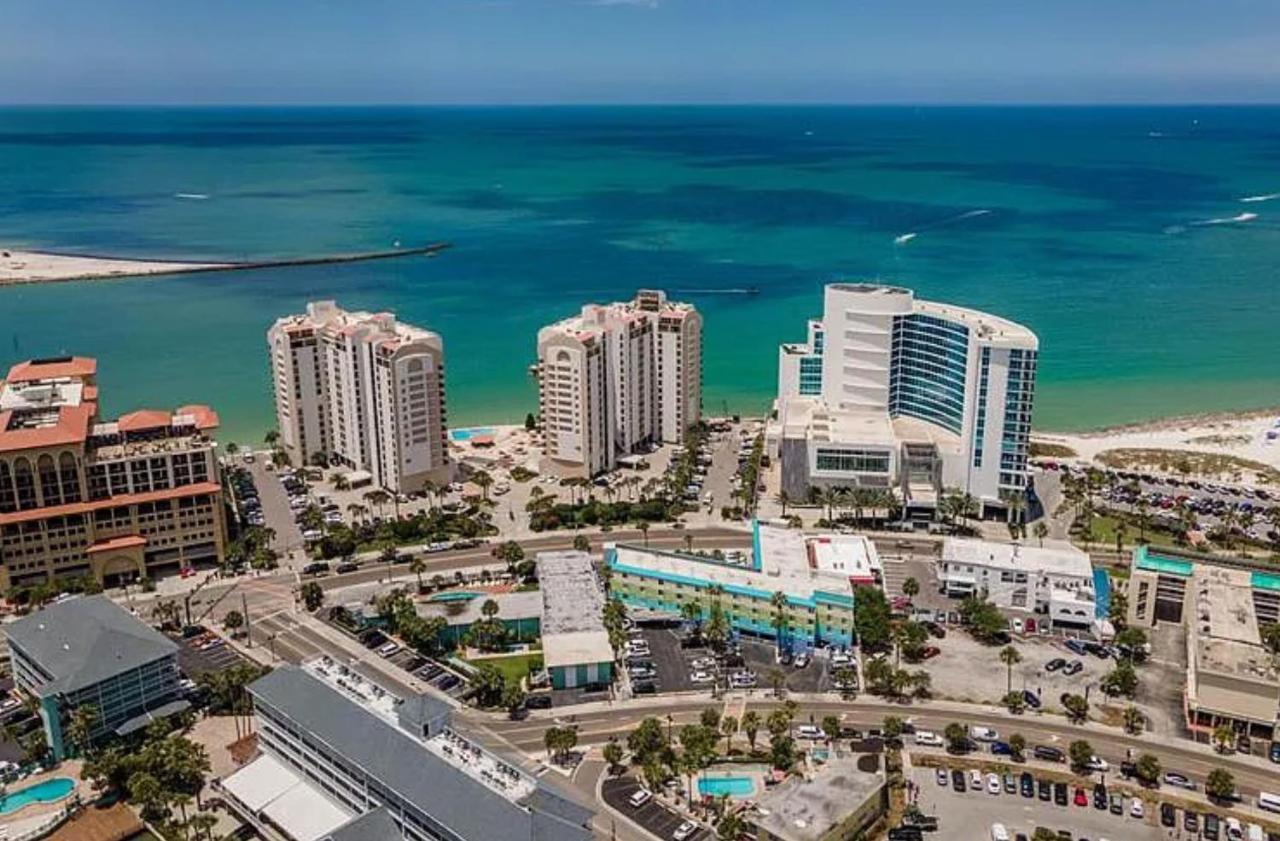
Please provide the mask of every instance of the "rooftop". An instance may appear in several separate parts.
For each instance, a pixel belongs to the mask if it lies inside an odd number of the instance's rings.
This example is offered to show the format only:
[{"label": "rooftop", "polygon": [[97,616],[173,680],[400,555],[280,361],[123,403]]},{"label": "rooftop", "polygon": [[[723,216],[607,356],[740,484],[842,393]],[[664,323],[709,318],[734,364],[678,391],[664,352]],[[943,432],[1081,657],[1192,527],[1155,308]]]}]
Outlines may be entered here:
[{"label": "rooftop", "polygon": [[1005,569],[1088,579],[1091,585],[1093,574],[1092,565],[1087,553],[1063,541],[1047,541],[1043,547],[1032,545],[959,538],[949,538],[944,541],[941,557],[942,561]]},{"label": "rooftop", "polygon": [[882,789],[884,782],[880,772],[862,771],[855,756],[838,756],[831,759],[810,777],[794,776],[764,793],[756,802],[762,814],[754,822],[774,837],[788,841],[819,841]]},{"label": "rooftop", "polygon": [[542,606],[541,627],[545,664],[548,668],[611,661],[614,655],[607,632],[603,627],[604,590],[588,553],[576,551],[538,552],[537,560]]},{"label": "rooftop", "polygon": [[485,602],[491,598],[499,605],[498,620],[511,620],[541,618],[543,610],[543,597],[540,591],[518,591],[507,593],[494,593],[477,592],[472,599],[461,598],[464,593],[452,593],[460,598],[419,601],[415,606],[417,613],[424,617],[440,616],[451,625],[461,625],[472,624],[483,619],[482,608]]},{"label": "rooftop", "polygon": [[5,631],[11,645],[20,649],[52,677],[39,689],[41,696],[73,692],[164,657],[176,654],[176,645],[103,595],[71,598],[45,607],[6,626]]},{"label": "rooftop", "polygon": [[828,534],[808,535],[800,531],[756,524],[755,548],[749,556],[728,552],[723,559],[622,544],[612,547],[614,567],[633,569],[649,575],[695,586],[719,585],[727,591],[765,599],[781,589],[792,601],[811,606],[818,592],[844,603],[852,604],[852,582],[879,571],[880,563],[873,544],[861,536]]},{"label": "rooftop", "polygon": [[332,337],[357,337],[364,341],[377,344],[380,349],[388,353],[393,352],[406,343],[422,342],[439,347],[443,346],[440,336],[434,332],[397,321],[395,314],[386,312],[377,313],[344,310],[332,300],[308,302],[306,313],[287,316],[277,320],[272,329],[289,333],[317,331]]},{"label": "rooftop", "polygon": [[64,378],[87,379],[95,376],[97,369],[96,359],[86,357],[64,356],[52,358],[34,359],[16,364],[10,368],[6,379],[10,384],[35,380]]},{"label": "rooftop", "polygon": [[383,710],[360,702],[360,694],[344,691],[311,670],[285,664],[251,684],[250,691],[258,704],[276,709],[336,753],[468,841],[540,841],[546,839],[585,841],[592,836],[585,826],[592,813],[547,790],[542,784],[449,728],[427,739],[415,737],[391,721]]}]

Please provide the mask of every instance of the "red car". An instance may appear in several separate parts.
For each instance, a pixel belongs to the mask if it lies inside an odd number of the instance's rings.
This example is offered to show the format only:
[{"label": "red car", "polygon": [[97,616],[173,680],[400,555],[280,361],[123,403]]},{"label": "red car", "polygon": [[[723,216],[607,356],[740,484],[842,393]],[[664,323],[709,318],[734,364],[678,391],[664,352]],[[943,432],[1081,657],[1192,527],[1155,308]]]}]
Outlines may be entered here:
[{"label": "red car", "polygon": [[1035,618],[1028,618],[1024,620],[1024,631],[1028,634],[1036,633],[1037,629],[1037,624]]},{"label": "red car", "polygon": [[926,646],[922,651],[921,658],[925,660],[938,656],[941,652],[939,648],[935,646]]},{"label": "red car", "polygon": [[911,606],[912,603],[910,598],[905,596],[896,596],[891,601],[891,607],[896,610],[902,610]]},{"label": "red car", "polygon": [[1083,788],[1078,787],[1075,789],[1074,800],[1075,805],[1083,807],[1088,805],[1088,799]]}]

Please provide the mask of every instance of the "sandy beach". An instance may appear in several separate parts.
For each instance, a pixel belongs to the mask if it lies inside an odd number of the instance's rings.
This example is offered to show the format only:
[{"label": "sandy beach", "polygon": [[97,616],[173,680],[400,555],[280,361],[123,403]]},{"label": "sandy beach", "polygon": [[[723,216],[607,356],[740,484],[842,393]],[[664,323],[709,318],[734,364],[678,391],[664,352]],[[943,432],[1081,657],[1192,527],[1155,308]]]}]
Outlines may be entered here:
[{"label": "sandy beach", "polygon": [[0,253],[0,285],[8,285],[111,278],[198,271],[222,268],[227,264],[148,261],[55,254],[42,252],[2,249]]},{"label": "sandy beach", "polygon": [[1257,474],[1262,471],[1248,469],[1248,461],[1280,471],[1280,407],[1250,412],[1212,414],[1162,419],[1149,422],[1081,433],[1032,432],[1033,442],[1068,447],[1081,459],[1097,460],[1109,451],[1124,450],[1177,451],[1186,453],[1224,456],[1234,461],[1243,481],[1268,481]]}]

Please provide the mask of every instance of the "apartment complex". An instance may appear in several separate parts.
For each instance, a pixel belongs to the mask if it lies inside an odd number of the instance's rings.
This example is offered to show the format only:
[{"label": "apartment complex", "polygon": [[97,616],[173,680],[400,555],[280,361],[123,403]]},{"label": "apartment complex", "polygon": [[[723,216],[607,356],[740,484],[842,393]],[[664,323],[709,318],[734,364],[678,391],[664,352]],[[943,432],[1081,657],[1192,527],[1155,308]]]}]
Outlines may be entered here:
[{"label": "apartment complex", "polygon": [[972,539],[950,538],[944,541],[938,568],[939,589],[950,596],[960,598],[980,594],[999,607],[1044,613],[1056,626],[1091,627],[1098,618],[1097,605],[1093,567],[1088,554],[1065,541],[1051,541],[1046,546],[1003,543]]},{"label": "apartment complex", "polygon": [[5,626],[17,690],[36,700],[48,744],[55,759],[60,761],[79,747],[68,743],[67,728],[73,712],[80,706],[91,705],[98,713],[91,737],[95,740],[112,733],[123,736],[145,727],[150,721],[188,709],[189,703],[179,697],[177,645],[102,595],[69,599],[49,606]]},{"label": "apartment complex", "polygon": [[541,621],[543,659],[554,689],[607,686],[612,681],[614,653],[603,623],[605,592],[590,555],[580,551],[538,552],[537,565],[543,607]]},{"label": "apartment complex", "polygon": [[907,516],[923,520],[933,514],[942,488],[956,488],[975,497],[985,517],[1007,512],[1009,499],[1024,492],[1038,350],[1037,336],[1021,325],[978,311],[916,299],[910,289],[872,284],[838,283],[825,286],[823,318],[809,321],[807,342],[780,346],[778,396],[766,436],[769,454],[781,461],[781,488],[794,498],[804,498],[810,489],[836,486],[890,488],[900,493]]},{"label": "apartment complex", "polygon": [[451,478],[446,436],[445,372],[443,343],[438,334],[398,322],[392,313],[348,312],[329,300],[309,303],[305,314],[287,316],[276,321],[267,332],[280,442],[295,464],[309,463],[319,455],[356,473],[364,473],[377,486],[397,492],[421,490],[426,482],[443,483]]},{"label": "apartment complex", "polygon": [[0,590],[36,584],[53,578],[90,575],[102,583],[113,584],[205,562],[217,563],[223,555],[225,542],[224,515],[213,431],[218,427],[218,415],[205,405],[189,405],[170,411],[139,410],[110,421],[100,418],[96,361],[87,357],[36,359],[13,366],[0,390]]},{"label": "apartment complex", "polygon": [[1271,740],[1280,740],[1280,676],[1275,659],[1262,644],[1261,627],[1280,622],[1280,574],[1244,561],[1139,545],[1132,554],[1127,594],[1129,624],[1150,629],[1163,622],[1185,625],[1187,641],[1187,667],[1185,701],[1188,726],[1206,740],[1219,724],[1226,723],[1239,732]]},{"label": "apartment complex", "polygon": [[451,728],[451,707],[426,695],[400,699],[343,665],[325,659],[300,666],[284,665],[250,685],[260,754],[220,784],[231,805],[255,826],[265,826],[295,841],[356,841],[364,839],[427,841],[587,841],[592,812],[568,800]]},{"label": "apartment complex", "polygon": [[775,594],[781,593],[786,619],[784,645],[795,650],[820,644],[847,646],[853,642],[854,587],[882,585],[884,571],[873,541],[859,535],[811,534],[753,523],[753,548],[747,553],[733,551],[710,555],[696,555],[622,544],[606,546],[605,559],[612,569],[611,594],[633,607],[679,617],[683,603],[699,603],[706,617],[717,601],[733,629],[739,633],[777,639]]},{"label": "apartment complex", "polygon": [[701,419],[701,317],[692,305],[668,301],[663,291],[640,290],[633,301],[583,307],[581,314],[540,329],[537,342],[540,418],[545,441],[544,469],[563,476],[590,476],[612,468],[617,459],[659,442],[682,442],[686,431]]}]

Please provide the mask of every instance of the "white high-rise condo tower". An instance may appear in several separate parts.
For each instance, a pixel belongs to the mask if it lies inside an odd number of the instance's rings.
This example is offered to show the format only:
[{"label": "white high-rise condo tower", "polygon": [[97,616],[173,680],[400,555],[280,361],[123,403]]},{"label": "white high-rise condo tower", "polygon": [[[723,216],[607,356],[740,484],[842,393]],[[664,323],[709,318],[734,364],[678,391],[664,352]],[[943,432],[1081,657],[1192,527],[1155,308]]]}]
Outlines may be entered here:
[{"label": "white high-rise condo tower", "polygon": [[793,498],[803,498],[811,488],[844,487],[892,488],[899,491],[908,517],[929,517],[943,488],[971,494],[984,517],[1008,510],[1010,501],[1024,494],[1038,347],[1037,337],[1027,328],[996,316],[955,306],[917,300],[910,289],[872,284],[837,283],[825,286],[823,318],[808,322],[808,342],[780,347],[778,398],[767,436],[770,454],[781,460],[782,489]]},{"label": "white high-rise condo tower", "polygon": [[333,463],[368,473],[373,484],[397,492],[420,490],[426,482],[443,483],[451,478],[446,433],[444,354],[442,339],[435,333],[398,322],[392,313],[345,312],[331,300],[309,303],[305,314],[281,317],[268,331],[280,442],[296,464],[310,463],[318,452]]},{"label": "white high-rise condo tower", "polygon": [[682,442],[685,432],[701,419],[701,317],[692,305],[668,301],[661,291],[641,290],[633,301],[583,307],[581,314],[540,329],[537,342],[540,416],[545,439],[544,468],[563,476],[590,476],[612,468],[618,457],[642,451],[656,442]]}]

